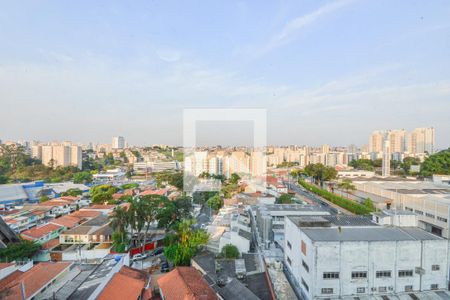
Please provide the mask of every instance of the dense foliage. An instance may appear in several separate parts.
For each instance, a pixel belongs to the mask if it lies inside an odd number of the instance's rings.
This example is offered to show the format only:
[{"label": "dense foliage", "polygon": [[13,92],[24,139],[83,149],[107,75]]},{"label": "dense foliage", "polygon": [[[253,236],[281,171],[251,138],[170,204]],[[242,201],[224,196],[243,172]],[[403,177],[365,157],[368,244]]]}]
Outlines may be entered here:
[{"label": "dense foliage", "polygon": [[422,164],[420,170],[420,175],[425,177],[429,177],[435,174],[446,175],[450,175],[450,147],[449,149],[443,150],[428,157],[425,160]]},{"label": "dense foliage", "polygon": [[43,165],[41,161],[33,158],[26,152],[24,146],[12,145],[6,145],[2,144],[0,147],[0,184],[4,184],[10,182],[25,182],[37,180],[44,180],[47,182],[58,182],[74,180],[80,183],[89,182],[93,179],[89,172],[81,172],[77,167],[59,167],[53,168]]},{"label": "dense foliage", "polygon": [[224,203],[223,199],[220,197],[221,196],[217,194],[215,195],[209,199],[208,198],[207,204],[211,209],[216,211],[223,207]]},{"label": "dense foliage", "polygon": [[299,184],[308,190],[318,195],[339,206],[351,212],[359,215],[363,215],[368,214],[374,210],[365,205],[356,202],[337,195],[322,189],[314,185],[309,184],[302,180],[299,180]]},{"label": "dense foliage", "polygon": [[309,176],[313,178],[315,182],[322,185],[324,181],[328,181],[336,178],[337,174],[337,172],[334,168],[326,166],[320,163],[316,163],[318,164],[311,164],[307,165],[304,169],[304,172]]},{"label": "dense foliage", "polygon": [[11,243],[5,248],[0,249],[0,262],[10,262],[16,260],[31,258],[40,248],[40,245],[27,240],[23,240],[18,243]]},{"label": "dense foliage", "polygon": [[275,203],[278,204],[292,204],[294,201],[294,196],[290,194],[282,194],[281,196],[276,199]]},{"label": "dense foliage", "polygon": [[228,259],[236,259],[240,257],[240,253],[238,249],[235,245],[231,244],[226,244],[222,249],[220,255],[220,257]]},{"label": "dense foliage", "polygon": [[168,260],[172,262],[176,266],[189,266],[192,257],[196,255],[200,248],[208,242],[209,236],[205,230],[201,229],[196,229],[192,226],[196,223],[191,219],[185,219],[179,222],[175,228],[175,232],[167,236],[165,242],[165,249],[164,253]]}]

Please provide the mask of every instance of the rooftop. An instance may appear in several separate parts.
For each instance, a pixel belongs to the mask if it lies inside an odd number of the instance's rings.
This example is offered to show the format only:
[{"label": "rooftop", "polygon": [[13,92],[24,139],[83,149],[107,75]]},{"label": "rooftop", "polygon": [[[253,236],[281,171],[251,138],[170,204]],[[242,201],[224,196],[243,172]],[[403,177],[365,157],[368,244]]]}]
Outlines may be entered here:
[{"label": "rooftop", "polygon": [[21,286],[22,282],[25,293],[26,298],[31,298],[32,296],[65,270],[71,266],[72,262],[60,262],[56,263],[52,262],[43,262],[37,264],[29,270],[20,274],[14,276],[17,276],[7,284],[0,287],[0,290],[8,290],[9,292],[5,298],[5,300],[14,299],[21,299]]},{"label": "rooftop", "polygon": [[49,223],[46,224],[41,226],[37,226],[21,233],[21,235],[35,239],[41,238],[41,237],[46,235],[59,229],[63,228],[63,226],[55,224]]},{"label": "rooftop", "polygon": [[192,267],[177,267],[166,275],[158,279],[158,284],[166,300],[176,300],[180,299],[187,300],[213,300],[217,299],[215,292],[211,289],[206,281],[202,277],[198,270]]},{"label": "rooftop", "polygon": [[404,241],[427,240],[442,240],[442,238],[415,227],[394,227],[374,226],[372,227],[349,227],[341,228],[343,227],[335,228],[300,228],[313,242],[354,241]]},{"label": "rooftop", "polygon": [[97,298],[98,300],[121,299],[137,299],[141,296],[146,285],[149,279],[148,274],[143,271],[137,270],[123,265],[119,272],[113,275],[111,279],[102,291]]}]

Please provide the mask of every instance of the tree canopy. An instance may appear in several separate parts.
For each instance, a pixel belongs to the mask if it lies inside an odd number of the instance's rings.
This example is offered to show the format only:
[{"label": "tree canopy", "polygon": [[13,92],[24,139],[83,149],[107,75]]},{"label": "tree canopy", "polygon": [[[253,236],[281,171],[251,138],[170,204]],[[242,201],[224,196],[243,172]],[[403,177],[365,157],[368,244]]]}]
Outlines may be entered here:
[{"label": "tree canopy", "polygon": [[320,183],[321,185],[324,181],[328,181],[336,178],[337,174],[337,172],[334,168],[326,166],[320,163],[316,163],[318,164],[310,164],[306,166],[304,170],[307,175],[313,178],[316,183]]},{"label": "tree canopy", "polygon": [[0,248],[0,261],[7,262],[28,258],[30,258],[40,249],[40,245],[31,241],[23,240],[17,243],[11,243],[5,248]]},{"label": "tree canopy", "polygon": [[421,166],[420,171],[420,175],[425,177],[429,177],[435,174],[444,175],[450,175],[450,147],[449,149],[443,150],[430,156],[425,159]]},{"label": "tree canopy", "polygon": [[176,227],[174,233],[167,236],[165,240],[165,248],[164,253],[168,260],[172,262],[176,266],[189,266],[192,257],[196,255],[200,248],[208,242],[209,236],[205,230],[192,228],[196,221],[192,219],[183,219]]},{"label": "tree canopy", "polygon": [[277,198],[275,203],[278,204],[289,204],[293,203],[294,196],[290,194],[282,194],[281,196]]},{"label": "tree canopy", "polygon": [[220,256],[227,259],[236,259],[240,257],[240,253],[238,249],[235,245],[231,244],[226,244],[228,245],[223,246],[221,251]]}]

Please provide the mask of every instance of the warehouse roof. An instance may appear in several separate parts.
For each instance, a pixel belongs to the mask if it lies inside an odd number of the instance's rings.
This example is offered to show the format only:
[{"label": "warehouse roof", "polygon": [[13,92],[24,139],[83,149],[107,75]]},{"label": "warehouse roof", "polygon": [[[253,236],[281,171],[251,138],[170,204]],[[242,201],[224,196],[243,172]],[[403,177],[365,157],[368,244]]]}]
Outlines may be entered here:
[{"label": "warehouse roof", "polygon": [[349,227],[341,228],[343,227],[323,228],[300,228],[312,241],[320,242],[325,241],[400,241],[429,240],[441,240],[442,238],[427,232],[421,229],[412,227],[394,227],[375,226],[371,227]]}]

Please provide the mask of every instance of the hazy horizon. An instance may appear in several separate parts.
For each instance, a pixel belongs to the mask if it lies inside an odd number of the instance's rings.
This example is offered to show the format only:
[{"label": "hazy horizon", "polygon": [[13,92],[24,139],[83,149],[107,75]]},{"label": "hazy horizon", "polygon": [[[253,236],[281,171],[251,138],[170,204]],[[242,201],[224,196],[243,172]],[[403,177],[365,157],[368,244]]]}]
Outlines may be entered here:
[{"label": "hazy horizon", "polygon": [[[111,136],[123,135],[131,145],[171,144],[182,145],[182,116],[184,108],[267,108],[268,145],[365,145],[373,130],[431,127],[436,128],[436,147],[442,149],[450,146],[450,2],[371,1],[357,0],[319,1],[306,0],[260,3],[240,1],[209,2],[173,1],[147,1],[92,3],[88,1],[66,2],[5,2],[0,13],[0,35],[2,39],[0,50],[0,140],[71,140],[75,142],[111,143]],[[213,144],[222,139],[227,143],[243,143],[251,130],[230,125],[228,135],[225,127],[201,129],[200,143]]]}]

